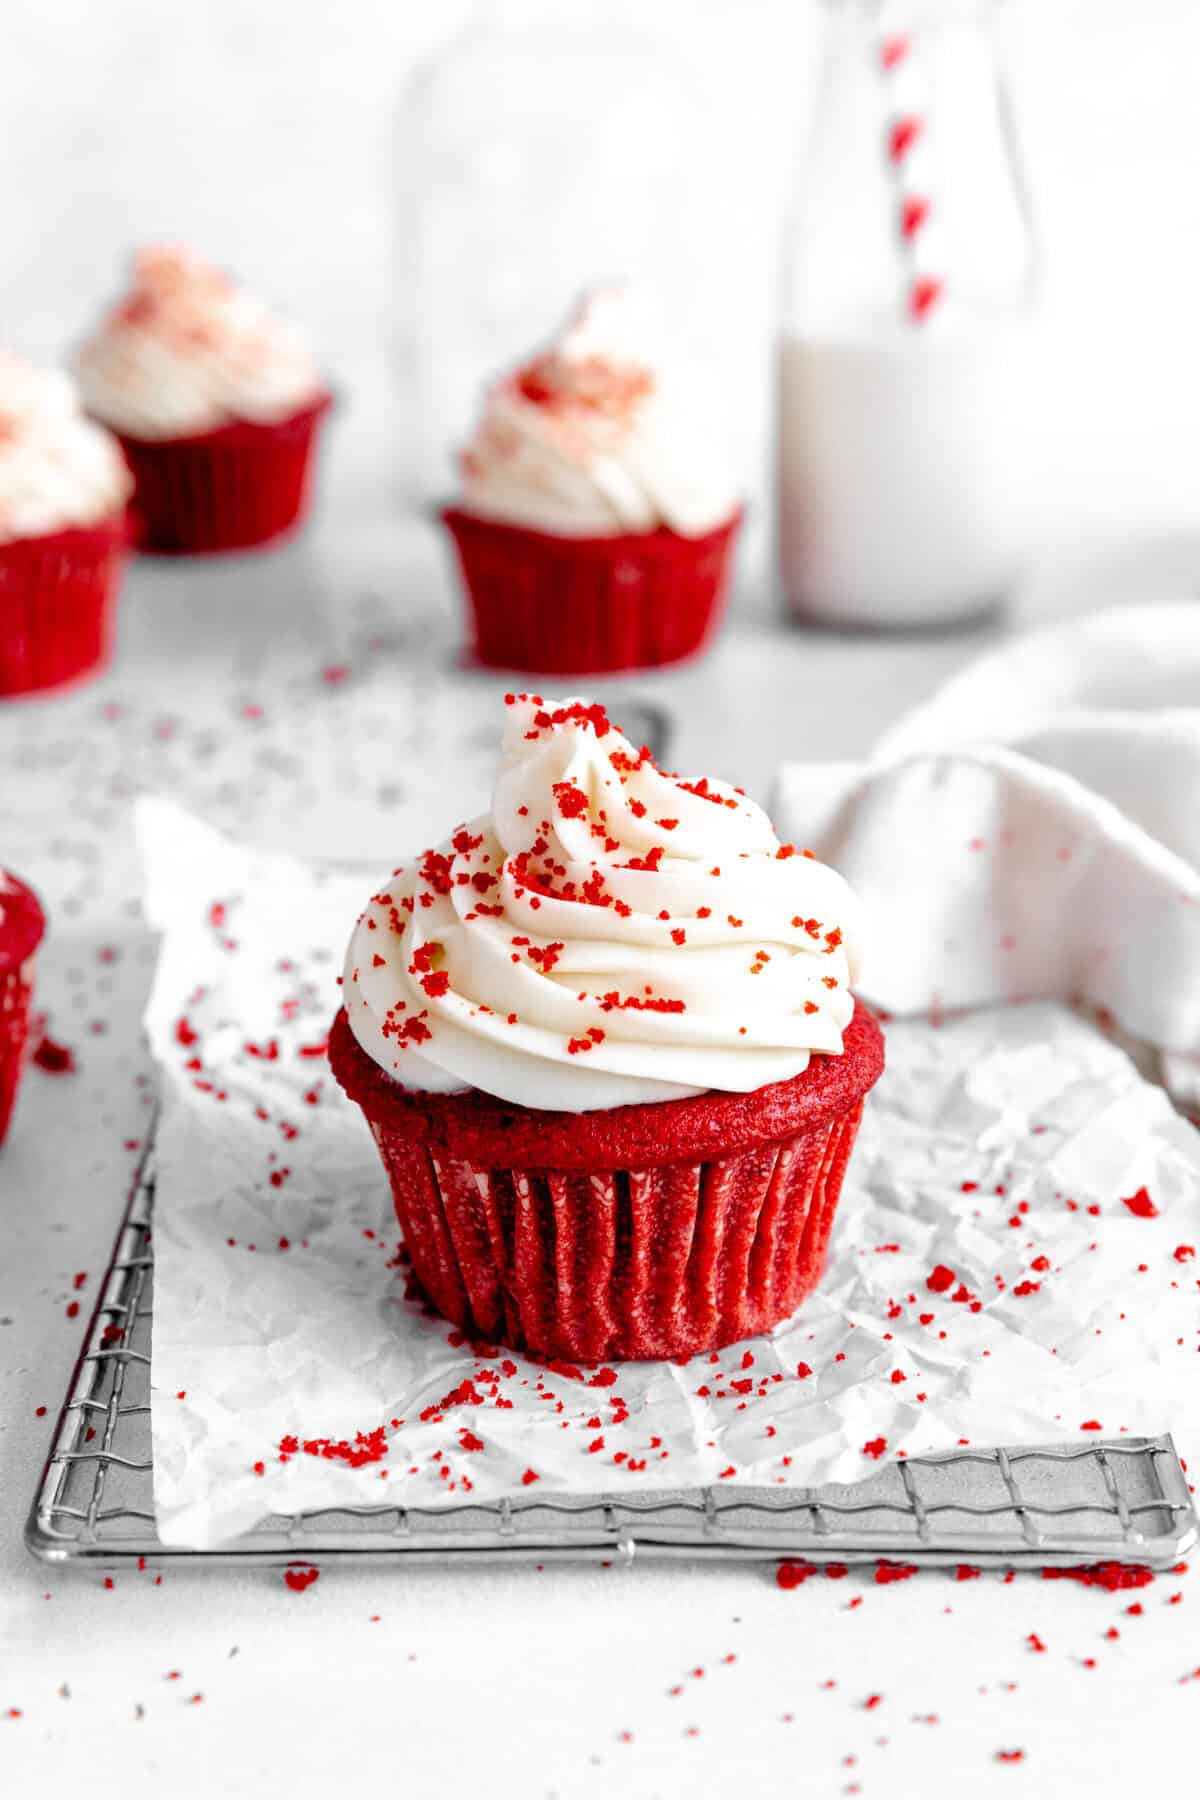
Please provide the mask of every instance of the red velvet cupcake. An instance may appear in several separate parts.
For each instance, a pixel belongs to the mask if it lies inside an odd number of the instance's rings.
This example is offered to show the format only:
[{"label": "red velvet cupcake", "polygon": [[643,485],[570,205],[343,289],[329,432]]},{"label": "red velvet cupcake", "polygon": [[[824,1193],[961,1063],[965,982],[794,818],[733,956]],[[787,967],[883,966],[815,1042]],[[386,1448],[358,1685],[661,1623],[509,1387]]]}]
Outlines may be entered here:
[{"label": "red velvet cupcake", "polygon": [[59,371],[39,370],[12,355],[0,353],[0,698],[62,685],[99,669],[107,659],[113,615],[127,537],[124,507],[132,485],[118,447],[109,434],[82,417],[71,380]]},{"label": "red velvet cupcake", "polygon": [[720,615],[742,512],[734,488],[711,454],[711,427],[690,420],[681,409],[679,388],[660,376],[642,345],[625,295],[615,291],[596,294],[581,308],[557,343],[489,389],[481,423],[461,459],[464,497],[442,515],[454,541],[467,600],[474,656],[485,665],[535,673],[590,674],[661,665],[692,655],[708,641]]},{"label": "red velvet cupcake", "polygon": [[769,1329],[790,1315],[820,1278],[837,1199],[865,1096],[884,1066],[880,1028],[849,990],[859,931],[856,901],[835,872],[776,840],[762,811],[726,783],[669,777],[619,735],[598,707],[514,695],[492,814],[461,826],[373,896],[351,939],[329,1053],[334,1077],[362,1110],[381,1154],[415,1275],[435,1307],[467,1333],[541,1355],[582,1360],[685,1357]]},{"label": "red velvet cupcake", "polygon": [[137,254],[133,289],[80,351],[76,363],[89,412],[117,434],[135,481],[135,516],[139,548],[165,554],[201,554],[255,547],[291,532],[307,512],[319,429],[332,401],[304,339],[218,272],[184,250],[158,247]]},{"label": "red velvet cupcake", "polygon": [[36,896],[22,881],[0,869],[0,1146],[6,1137],[21,1075],[28,1032],[35,954],[45,930],[44,914]]}]

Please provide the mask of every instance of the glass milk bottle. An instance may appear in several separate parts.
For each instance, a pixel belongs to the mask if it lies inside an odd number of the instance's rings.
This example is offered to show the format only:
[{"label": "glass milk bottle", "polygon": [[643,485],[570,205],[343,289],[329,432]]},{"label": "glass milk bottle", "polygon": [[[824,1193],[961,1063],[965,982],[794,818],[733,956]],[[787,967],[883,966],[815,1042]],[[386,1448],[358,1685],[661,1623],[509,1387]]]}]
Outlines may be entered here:
[{"label": "glass milk bottle", "polygon": [[1036,357],[1036,252],[989,0],[829,1],[823,82],[786,258],[779,374],[779,528],[784,591],[790,611],[802,619],[849,627],[924,627],[986,613],[1004,603],[1021,575],[1029,544],[1032,453],[1038,442]]}]

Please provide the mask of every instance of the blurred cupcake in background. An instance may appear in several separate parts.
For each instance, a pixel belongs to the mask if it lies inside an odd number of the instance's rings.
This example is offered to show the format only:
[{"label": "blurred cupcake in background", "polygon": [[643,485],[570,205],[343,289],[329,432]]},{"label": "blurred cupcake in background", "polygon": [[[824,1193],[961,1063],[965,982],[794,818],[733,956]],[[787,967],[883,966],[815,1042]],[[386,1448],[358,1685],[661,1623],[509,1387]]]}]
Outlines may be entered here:
[{"label": "blurred cupcake in background", "polygon": [[473,625],[475,654],[486,665],[538,673],[597,673],[658,665],[684,658],[702,647],[717,620],[741,513],[739,498],[701,403],[660,370],[624,289],[599,290],[582,304],[556,342],[488,389],[479,427],[461,457],[462,499],[442,514],[456,544]]},{"label": "blurred cupcake in background", "polygon": [[181,247],[149,247],[135,253],[133,287],[77,353],[76,367],[87,411],[118,436],[136,482],[135,506],[139,547],[165,553],[205,553],[259,545],[292,529],[306,513],[317,430],[332,401],[305,337],[202,260]]},{"label": "blurred cupcake in background", "polygon": [[44,913],[35,893],[25,884],[0,866],[0,1146],[6,1136],[23,1067],[29,1024],[35,954],[45,930]]},{"label": "blurred cupcake in background", "polygon": [[0,697],[56,686],[98,669],[108,657],[113,610],[127,538],[126,507],[133,485],[115,439],[83,416],[72,380],[61,371],[38,369],[13,354],[0,351]]}]

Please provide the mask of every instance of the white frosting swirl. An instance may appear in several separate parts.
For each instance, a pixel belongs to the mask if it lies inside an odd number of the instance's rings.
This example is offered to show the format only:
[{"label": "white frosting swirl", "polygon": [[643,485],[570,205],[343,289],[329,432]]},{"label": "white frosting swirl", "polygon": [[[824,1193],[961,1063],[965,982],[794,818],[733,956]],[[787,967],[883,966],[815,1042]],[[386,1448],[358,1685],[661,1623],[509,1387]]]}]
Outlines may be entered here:
[{"label": "white frosting swirl", "polygon": [[492,813],[459,828],[446,843],[396,873],[370,902],[351,936],[343,979],[343,1001],[357,1042],[379,1065],[409,1089],[448,1092],[470,1087],[527,1107],[581,1112],[718,1090],[743,1093],[802,1073],[812,1052],[837,1055],[854,1006],[848,983],[858,970],[859,905],[839,874],[779,842],[761,809],[722,781],[689,782],[662,772],[610,725],[599,706],[512,695]]},{"label": "white frosting swirl", "polygon": [[122,510],[134,485],[118,446],[108,432],[83,417],[73,382],[63,371],[38,369],[11,353],[0,351],[0,543],[50,534],[66,528],[92,525]]},{"label": "white frosting swirl", "polygon": [[218,271],[182,248],[150,247],[135,255],[133,289],[77,352],[76,367],[87,410],[110,427],[135,438],[162,440],[197,434],[234,421],[277,422],[319,399],[324,387],[307,341],[293,324],[280,320]]},{"label": "white frosting swirl", "polygon": [[655,359],[642,347],[624,290],[604,290],[585,301],[558,340],[530,362],[496,382],[487,393],[482,420],[461,458],[464,508],[472,512],[559,535],[586,536],[647,532],[663,525],[686,537],[699,537],[728,522],[738,508],[738,495],[727,470],[712,452],[712,421],[683,411],[679,389],[656,372]]}]

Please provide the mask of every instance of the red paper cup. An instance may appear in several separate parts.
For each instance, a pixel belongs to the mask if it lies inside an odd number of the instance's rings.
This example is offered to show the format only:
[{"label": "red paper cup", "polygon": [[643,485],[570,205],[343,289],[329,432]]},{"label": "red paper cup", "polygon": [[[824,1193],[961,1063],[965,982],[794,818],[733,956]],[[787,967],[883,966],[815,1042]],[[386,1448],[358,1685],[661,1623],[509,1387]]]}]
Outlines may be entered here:
[{"label": "red paper cup", "polygon": [[168,440],[146,440],[115,432],[135,480],[134,510],[139,549],[160,554],[204,554],[252,547],[281,536],[296,527],[307,511],[318,426],[332,405],[332,396],[326,395],[284,421],[266,424],[240,420],[204,433]]},{"label": "red paper cup", "polygon": [[60,531],[0,544],[0,698],[57,686],[97,671],[108,661],[115,603],[129,536],[123,513],[92,526],[67,528]]},{"label": "red paper cup", "polygon": [[746,1095],[716,1094],[577,1115],[521,1109],[476,1093],[437,1095],[404,1090],[361,1049],[341,1011],[331,1033],[330,1060],[334,1076],[366,1116],[389,1178],[398,1219],[417,1279],[437,1310],[471,1336],[547,1357],[584,1361],[684,1358],[770,1329],[790,1315],[820,1279],[837,1200],[866,1094],[883,1069],[883,1037],[872,1015],[858,1002],[840,1057],[814,1057],[804,1074]]},{"label": "red paper cup", "polygon": [[675,662],[696,653],[708,639],[719,617],[741,511],[703,538],[689,539],[665,528],[638,534],[582,538],[563,537],[496,521],[449,507],[441,515],[454,540],[469,606],[475,657],[486,666],[537,674],[576,675],[623,671]]},{"label": "red paper cup", "polygon": [[45,930],[44,914],[35,893],[20,880],[0,869],[0,1146],[5,1139],[21,1075],[28,1032],[35,954]]}]

